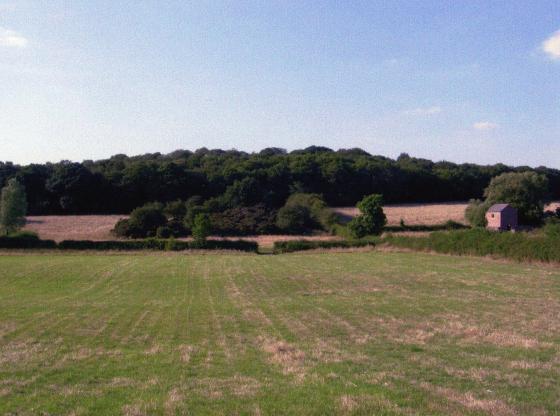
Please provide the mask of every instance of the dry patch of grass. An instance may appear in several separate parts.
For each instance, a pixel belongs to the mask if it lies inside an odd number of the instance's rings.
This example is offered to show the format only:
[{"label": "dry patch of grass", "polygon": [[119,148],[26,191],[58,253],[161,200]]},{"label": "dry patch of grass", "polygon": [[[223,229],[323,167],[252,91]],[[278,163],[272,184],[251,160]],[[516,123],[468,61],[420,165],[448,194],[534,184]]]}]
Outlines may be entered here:
[{"label": "dry patch of grass", "polygon": [[297,378],[301,380],[305,375],[306,370],[304,365],[305,363],[305,353],[293,345],[284,341],[266,337],[260,335],[259,340],[263,350],[269,355],[270,362],[280,366],[284,374],[289,375],[289,374],[296,375]]},{"label": "dry patch of grass", "polygon": [[[517,411],[501,400],[497,399],[486,399],[477,397],[471,392],[462,393],[453,389],[433,385],[424,381],[420,386],[434,394],[443,398],[449,402],[456,403],[467,409],[475,411],[482,411],[491,415],[500,416],[514,416],[518,414]],[[453,414],[463,414],[459,411]]]},{"label": "dry patch of grass", "polygon": [[195,351],[195,347],[191,345],[182,345],[180,346],[179,346],[178,350],[180,354],[180,358],[183,363],[187,363],[189,362],[191,358],[191,354]]}]

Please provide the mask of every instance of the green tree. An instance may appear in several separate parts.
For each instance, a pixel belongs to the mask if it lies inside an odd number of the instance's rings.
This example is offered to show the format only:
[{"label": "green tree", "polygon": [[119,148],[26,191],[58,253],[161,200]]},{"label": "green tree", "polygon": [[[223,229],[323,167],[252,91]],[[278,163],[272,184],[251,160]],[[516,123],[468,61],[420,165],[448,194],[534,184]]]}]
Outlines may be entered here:
[{"label": "green tree", "polygon": [[360,210],[361,214],[351,220],[348,226],[352,235],[356,238],[361,238],[367,235],[377,235],[381,233],[387,222],[387,220],[382,208],[383,202],[383,196],[375,193],[364,198],[357,204],[357,208]]},{"label": "green tree", "polygon": [[476,227],[483,227],[487,226],[486,213],[490,205],[488,202],[482,201],[478,199],[469,200],[469,204],[465,211],[465,218],[471,226]]},{"label": "green tree", "polygon": [[134,209],[130,215],[129,219],[122,220],[117,223],[113,231],[116,235],[137,238],[152,237],[156,236],[157,228],[167,225],[167,219],[163,212],[163,206],[158,203],[151,203],[141,207]]},{"label": "green tree", "polygon": [[200,244],[204,244],[207,238],[210,234],[212,228],[210,218],[208,214],[204,213],[200,213],[195,216],[192,230],[192,234],[194,239],[196,243]]},{"label": "green tree", "polygon": [[541,224],[543,217],[544,202],[548,195],[549,183],[546,176],[529,171],[518,173],[512,172],[502,174],[493,178],[483,194],[486,198],[486,204],[489,206],[496,203],[507,203],[517,209],[520,223],[527,224]]},{"label": "green tree", "polygon": [[312,229],[315,223],[312,218],[310,211],[307,207],[299,205],[286,205],[279,210],[277,215],[276,224],[279,229],[287,233],[303,233]]},{"label": "green tree", "polygon": [[24,187],[15,178],[9,180],[7,184],[2,190],[0,198],[0,231],[5,234],[13,233],[23,227],[26,221],[27,202]]}]

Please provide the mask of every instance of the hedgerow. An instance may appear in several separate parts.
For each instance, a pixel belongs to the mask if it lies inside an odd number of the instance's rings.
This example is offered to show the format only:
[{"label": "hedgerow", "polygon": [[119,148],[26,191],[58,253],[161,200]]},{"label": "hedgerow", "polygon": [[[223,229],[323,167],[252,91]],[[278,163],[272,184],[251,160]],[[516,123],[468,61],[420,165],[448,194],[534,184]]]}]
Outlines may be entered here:
[{"label": "hedgerow", "polygon": [[388,245],[422,251],[432,251],[450,254],[500,257],[523,261],[560,262],[560,238],[543,235],[535,235],[527,233],[503,233],[493,232],[480,228],[475,229],[444,232],[435,232],[427,236],[415,237],[389,235],[383,239]]},{"label": "hedgerow", "polygon": [[0,249],[51,249],[56,248],[56,243],[51,240],[40,240],[37,235],[32,233],[26,232],[21,232],[14,234],[0,237]]},{"label": "hedgerow", "polygon": [[374,246],[375,242],[372,240],[341,240],[321,241],[299,240],[294,240],[290,241],[280,241],[274,242],[273,252],[277,254],[308,250],[317,249],[344,248],[353,248],[370,246]]},{"label": "hedgerow", "polygon": [[10,236],[6,237],[0,237],[0,249],[48,249],[71,250],[128,251],[144,250],[167,251],[179,251],[199,249],[212,250],[234,250],[252,252],[258,251],[258,244],[252,241],[238,240],[208,240],[204,242],[187,241],[183,241],[171,239],[155,239],[155,238],[139,240],[107,241],[73,240],[66,240],[59,243],[49,240],[41,240],[35,236]]}]

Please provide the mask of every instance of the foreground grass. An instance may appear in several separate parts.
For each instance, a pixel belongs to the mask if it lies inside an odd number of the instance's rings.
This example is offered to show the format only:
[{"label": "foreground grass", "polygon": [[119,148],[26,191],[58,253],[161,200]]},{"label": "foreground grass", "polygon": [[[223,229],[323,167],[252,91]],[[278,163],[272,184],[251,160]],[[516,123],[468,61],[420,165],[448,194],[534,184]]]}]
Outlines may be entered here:
[{"label": "foreground grass", "polygon": [[495,415],[560,414],[560,270],[470,258],[410,253],[363,252],[359,253],[323,253],[270,256],[217,254],[213,255],[0,255],[0,414],[123,414],[127,415],[160,414],[380,414],[491,414]]}]

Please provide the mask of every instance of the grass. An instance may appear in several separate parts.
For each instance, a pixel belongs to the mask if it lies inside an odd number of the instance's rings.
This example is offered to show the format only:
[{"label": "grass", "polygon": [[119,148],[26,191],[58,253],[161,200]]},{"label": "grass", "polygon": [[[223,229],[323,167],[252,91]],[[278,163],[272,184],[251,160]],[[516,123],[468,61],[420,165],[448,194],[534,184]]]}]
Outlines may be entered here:
[{"label": "grass", "polygon": [[132,255],[14,254],[0,256],[0,414],[102,415],[247,414],[481,415],[559,414],[560,378],[560,270],[549,267],[420,253],[332,252],[270,256],[221,254],[205,255],[153,254]]}]

